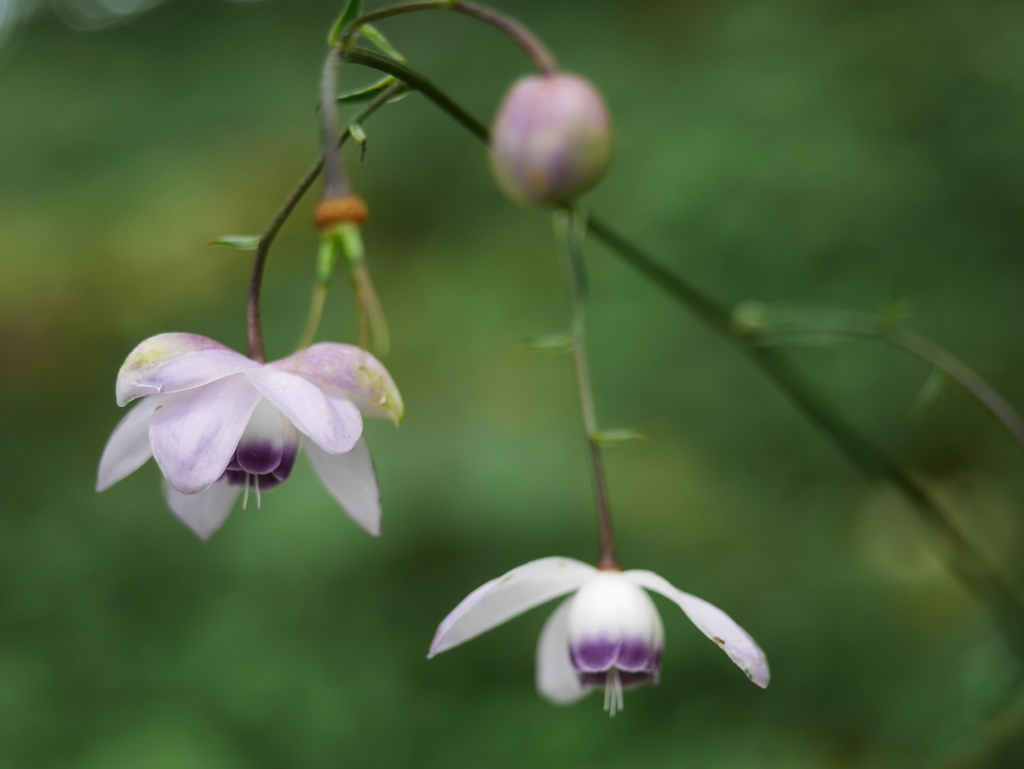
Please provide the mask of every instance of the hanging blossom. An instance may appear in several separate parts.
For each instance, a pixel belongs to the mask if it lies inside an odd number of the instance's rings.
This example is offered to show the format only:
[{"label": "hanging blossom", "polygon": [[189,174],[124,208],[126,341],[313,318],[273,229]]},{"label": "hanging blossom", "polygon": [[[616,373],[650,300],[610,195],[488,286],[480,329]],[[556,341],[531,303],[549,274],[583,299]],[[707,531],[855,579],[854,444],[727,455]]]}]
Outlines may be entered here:
[{"label": "hanging blossom", "polygon": [[547,620],[540,635],[536,657],[536,682],[539,692],[557,703],[569,704],[596,688],[605,690],[604,708],[612,715],[623,706],[623,690],[658,682],[664,645],[664,630],[658,611],[644,589],[659,593],[677,604],[698,629],[718,645],[752,682],[763,688],[768,685],[770,675],[766,657],[753,639],[724,612],[704,600],[677,589],[658,574],[643,570],[601,570],[572,558],[552,557],[531,561],[475,589],[440,623],[427,658],[461,644],[530,609],[555,598],[572,593]]},{"label": "hanging blossom", "polygon": [[207,337],[183,333],[165,333],[146,339],[131,352],[118,374],[115,393],[119,407],[141,398],[115,429],[102,454],[96,487],[101,492],[141,467],[152,455],[164,476],[164,497],[171,510],[202,539],[208,539],[223,523],[241,492],[258,495],[288,480],[300,449],[304,449],[324,486],[360,527],[379,535],[381,512],[376,476],[368,448],[362,438],[362,415],[389,419],[398,424],[405,410],[400,394],[384,366],[369,353],[355,346],[332,343],[315,344],[282,360],[261,364]]}]

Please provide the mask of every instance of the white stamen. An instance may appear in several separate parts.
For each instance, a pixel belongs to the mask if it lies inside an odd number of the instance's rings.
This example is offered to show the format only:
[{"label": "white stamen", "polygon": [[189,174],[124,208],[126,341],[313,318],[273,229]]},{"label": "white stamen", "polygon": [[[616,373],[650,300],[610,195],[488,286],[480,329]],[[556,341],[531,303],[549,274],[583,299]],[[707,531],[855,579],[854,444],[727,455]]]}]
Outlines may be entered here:
[{"label": "white stamen", "polygon": [[253,475],[256,498],[257,509],[261,509],[261,500],[259,484],[259,475]]},{"label": "white stamen", "polygon": [[249,487],[250,475],[246,472],[245,479],[245,483],[243,499],[243,510],[247,508],[247,506],[249,495]]},{"label": "white stamen", "polygon": [[617,712],[624,709],[624,703],[623,692],[619,670],[613,667],[606,674],[604,705],[604,710],[608,712],[610,717],[614,717]]}]

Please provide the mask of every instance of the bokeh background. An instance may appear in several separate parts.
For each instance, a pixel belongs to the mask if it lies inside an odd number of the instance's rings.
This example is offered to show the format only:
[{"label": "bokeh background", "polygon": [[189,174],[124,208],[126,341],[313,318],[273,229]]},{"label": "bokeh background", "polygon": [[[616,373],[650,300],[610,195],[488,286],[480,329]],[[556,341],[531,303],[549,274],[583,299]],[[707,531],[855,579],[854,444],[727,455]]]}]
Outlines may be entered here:
[{"label": "bokeh background", "polygon": [[[986,728],[1013,694],[1021,670],[985,609],[943,567],[913,513],[890,487],[863,479],[741,355],[597,243],[591,243],[593,373],[601,424],[643,430],[652,440],[607,452],[621,557],[725,608],[758,639],[772,661],[772,686],[757,690],[672,607],[659,600],[669,636],[661,685],[626,694],[626,710],[609,722],[596,695],[570,708],[553,708],[533,692],[533,648],[547,609],[539,609],[429,663],[424,657],[437,622],[475,586],[529,559],[558,554],[593,560],[596,546],[584,452],[568,358],[520,349],[521,338],[565,328],[567,307],[548,216],[509,205],[492,186],[481,146],[417,94],[367,122],[368,155],[351,173],[374,214],[365,239],[395,341],[388,362],[408,405],[404,425],[367,424],[385,500],[384,537],[369,539],[335,506],[302,461],[291,482],[264,497],[262,509],[237,510],[208,544],[199,543],[162,505],[153,463],[99,496],[93,490],[96,461],[120,414],[112,398],[116,368],[140,339],[167,330],[203,333],[241,350],[250,253],[206,246],[216,235],[259,232],[316,152],[315,94],[325,35],[339,4],[314,0],[239,3],[173,0],[132,15],[148,2],[6,3],[0,3],[0,697],[0,766],[131,769],[270,767],[899,767],[1024,765],[1020,712]],[[913,312],[908,323],[960,355],[1016,404],[1024,404],[1024,4],[1010,0],[500,1],[549,42],[567,69],[587,74],[604,92],[616,118],[615,164],[586,202],[670,266],[730,305],[742,300],[875,311],[895,279]],[[928,368],[882,345],[861,342],[792,352],[793,360],[850,419],[950,507],[965,532],[1002,571],[1021,582],[1024,456],[971,400],[951,390],[918,422],[909,415]],[[450,14],[398,18],[381,26],[416,66],[484,119],[528,62],[494,31]],[[289,354],[302,328],[316,244],[306,203],[279,237],[268,266],[264,317],[270,355]],[[331,296],[321,338],[354,341],[354,308],[343,281]],[[349,67],[344,86],[376,77]]]}]

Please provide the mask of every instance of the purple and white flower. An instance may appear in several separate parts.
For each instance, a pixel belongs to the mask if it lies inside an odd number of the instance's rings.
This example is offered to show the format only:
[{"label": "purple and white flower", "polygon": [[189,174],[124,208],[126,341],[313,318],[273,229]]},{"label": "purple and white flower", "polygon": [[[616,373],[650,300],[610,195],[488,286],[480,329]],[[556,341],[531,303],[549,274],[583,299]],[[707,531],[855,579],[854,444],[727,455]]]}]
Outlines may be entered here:
[{"label": "purple and white flower", "polygon": [[723,611],[699,598],[679,590],[657,574],[643,570],[618,571],[602,570],[570,558],[552,557],[531,561],[475,589],[440,623],[427,658],[461,644],[514,617],[551,599],[571,593],[543,625],[536,656],[536,681],[539,692],[557,703],[571,703],[595,688],[605,689],[604,706],[612,715],[623,707],[622,690],[658,681],[664,645],[664,630],[658,611],[644,589],[659,593],[677,604],[698,629],[718,645],[752,682],[763,688],[768,685],[770,675],[766,657],[753,639]]},{"label": "purple and white flower", "polygon": [[145,340],[132,351],[118,373],[116,393],[118,406],[141,399],[113,431],[100,460],[96,489],[101,492],[141,467],[152,455],[164,476],[165,501],[174,513],[202,539],[206,539],[222,525],[242,490],[258,495],[288,480],[300,449],[304,449],[321,481],[356,523],[372,534],[379,535],[381,512],[376,476],[369,451],[362,437],[362,415],[391,419],[397,424],[405,411],[400,394],[384,366],[369,353],[355,346],[332,343],[315,344],[282,360],[261,364],[207,337],[183,333],[164,333]]}]

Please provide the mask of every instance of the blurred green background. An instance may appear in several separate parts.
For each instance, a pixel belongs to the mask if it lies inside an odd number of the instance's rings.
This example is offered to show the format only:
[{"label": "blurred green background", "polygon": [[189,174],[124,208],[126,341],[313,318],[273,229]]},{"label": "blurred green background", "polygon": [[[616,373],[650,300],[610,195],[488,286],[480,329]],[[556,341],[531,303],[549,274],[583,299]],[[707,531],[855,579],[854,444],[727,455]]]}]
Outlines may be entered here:
[{"label": "blurred green background", "polygon": [[[567,309],[548,216],[509,205],[492,186],[481,146],[417,94],[368,121],[369,152],[352,174],[373,215],[364,237],[395,341],[387,362],[408,404],[404,425],[367,424],[385,500],[384,537],[369,539],[329,499],[306,463],[258,509],[237,510],[205,546],[164,509],[153,463],[100,496],[92,490],[99,455],[120,414],[112,398],[116,368],[139,340],[161,331],[195,331],[242,350],[249,253],[205,246],[219,234],[259,232],[316,152],[315,96],[326,33],[339,4],[315,0],[238,4],[175,0],[108,30],[76,32],[45,10],[8,33],[0,52],[0,767],[256,768],[261,767],[899,767],[1024,765],[1020,739],[989,743],[984,726],[1011,694],[1020,669],[986,612],[932,555],[927,534],[893,490],[864,480],[740,354],[593,242],[591,356],[601,423],[638,429],[652,440],[607,452],[621,557],[723,607],[757,638],[772,662],[772,686],[757,690],[667,602],[660,601],[668,638],[661,685],[626,694],[626,710],[609,723],[597,696],[557,709],[533,692],[533,646],[548,609],[537,610],[428,663],[424,657],[437,622],[473,587],[529,559],[557,554],[591,560],[597,555],[585,457],[568,358],[518,349],[522,337],[564,329]],[[876,310],[893,275],[913,308],[909,324],[960,355],[1016,404],[1024,404],[1024,3],[992,0],[664,0],[649,2],[502,0],[549,43],[567,69],[584,73],[604,91],[616,121],[616,156],[608,177],[586,202],[668,264],[730,305],[744,299]],[[917,424],[908,415],[928,368],[880,345],[864,342],[792,353],[797,365],[859,426],[951,507],[968,536],[1006,573],[1022,580],[1024,457],[972,401],[952,390]],[[461,16],[410,16],[381,25],[412,63],[485,119],[528,62],[498,34]],[[264,320],[271,357],[290,353],[303,324],[316,246],[307,203],[282,232],[268,263]],[[353,304],[342,281],[331,296],[321,338],[354,341]],[[348,67],[344,88],[375,77]]]}]

